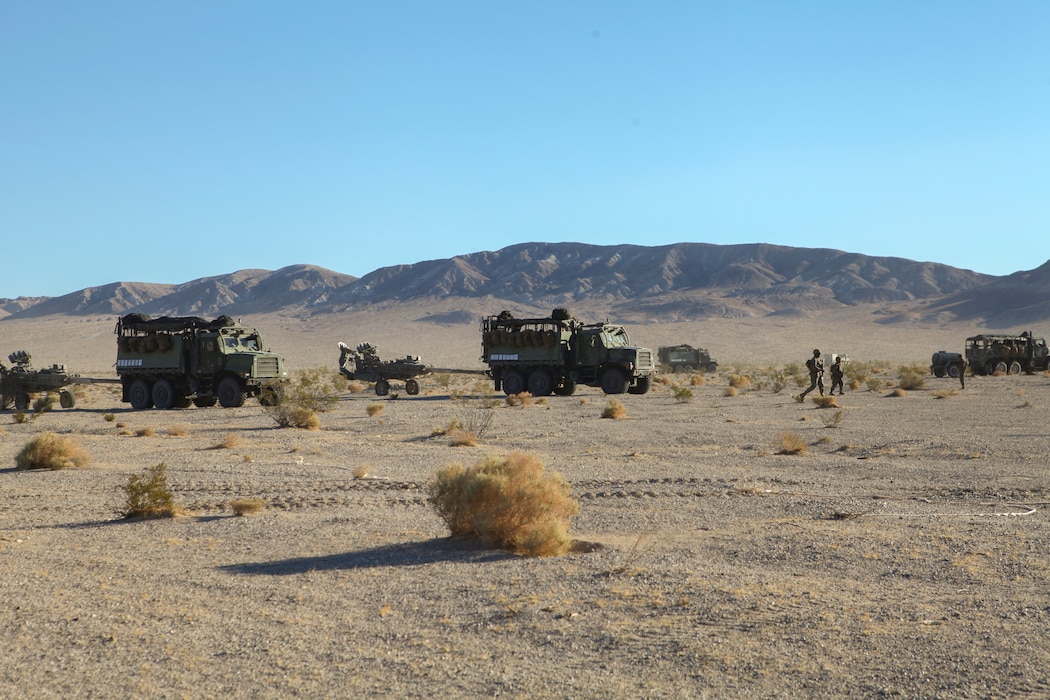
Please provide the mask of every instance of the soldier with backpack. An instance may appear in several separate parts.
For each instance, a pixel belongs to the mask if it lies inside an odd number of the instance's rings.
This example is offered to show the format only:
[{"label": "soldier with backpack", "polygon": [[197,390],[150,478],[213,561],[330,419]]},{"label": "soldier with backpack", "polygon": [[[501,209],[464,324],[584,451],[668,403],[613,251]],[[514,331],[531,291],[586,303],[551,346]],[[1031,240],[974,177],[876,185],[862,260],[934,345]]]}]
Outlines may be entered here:
[{"label": "soldier with backpack", "polygon": [[804,400],[805,396],[815,388],[819,388],[820,395],[824,396],[823,372],[824,374],[824,363],[819,349],[813,349],[813,356],[806,361],[806,366],[809,371],[810,377],[810,386],[800,394],[798,400]]}]

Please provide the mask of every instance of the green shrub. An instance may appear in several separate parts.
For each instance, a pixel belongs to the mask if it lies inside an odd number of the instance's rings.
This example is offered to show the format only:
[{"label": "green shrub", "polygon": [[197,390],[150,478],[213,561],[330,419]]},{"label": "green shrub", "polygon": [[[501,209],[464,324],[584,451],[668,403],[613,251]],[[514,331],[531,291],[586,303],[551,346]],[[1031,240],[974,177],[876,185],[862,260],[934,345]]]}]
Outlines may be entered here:
[{"label": "green shrub", "polygon": [[508,549],[516,553],[533,556],[551,556],[566,553],[573,544],[567,533],[569,521],[579,510],[578,502],[571,497],[568,484],[559,474],[545,472],[543,464],[534,456],[519,452],[504,457],[488,456],[472,467],[453,464],[439,470],[429,489],[430,502],[449,528],[453,536],[477,537],[487,544]]},{"label": "green shrub", "polygon": [[53,470],[85,466],[91,460],[88,452],[81,446],[69,438],[57,435],[51,432],[46,432],[32,438],[15,457],[17,469],[49,469]]},{"label": "green shrub", "polygon": [[175,504],[173,494],[168,482],[166,463],[162,462],[145,470],[142,474],[130,476],[127,482],[122,488],[126,497],[125,504],[119,512],[125,518],[150,518],[173,517],[181,512]]},{"label": "green shrub", "polygon": [[319,370],[301,373],[295,380],[277,384],[268,388],[264,409],[280,428],[293,427],[312,430],[320,429],[320,420],[318,413],[325,412],[338,401],[338,397],[333,391],[333,385],[329,378]]}]

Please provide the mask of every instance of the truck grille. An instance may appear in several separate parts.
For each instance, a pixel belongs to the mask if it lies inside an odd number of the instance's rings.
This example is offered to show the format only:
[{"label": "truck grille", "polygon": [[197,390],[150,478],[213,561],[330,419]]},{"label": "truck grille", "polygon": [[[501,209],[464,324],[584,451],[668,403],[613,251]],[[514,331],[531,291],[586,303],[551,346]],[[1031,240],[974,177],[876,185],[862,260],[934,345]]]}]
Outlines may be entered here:
[{"label": "truck grille", "polygon": [[260,357],[256,359],[256,377],[260,378],[275,377],[279,376],[279,361],[277,357]]},{"label": "truck grille", "polygon": [[640,369],[650,369],[654,367],[653,363],[652,352],[648,350],[642,350],[640,349],[637,354],[637,367]]}]

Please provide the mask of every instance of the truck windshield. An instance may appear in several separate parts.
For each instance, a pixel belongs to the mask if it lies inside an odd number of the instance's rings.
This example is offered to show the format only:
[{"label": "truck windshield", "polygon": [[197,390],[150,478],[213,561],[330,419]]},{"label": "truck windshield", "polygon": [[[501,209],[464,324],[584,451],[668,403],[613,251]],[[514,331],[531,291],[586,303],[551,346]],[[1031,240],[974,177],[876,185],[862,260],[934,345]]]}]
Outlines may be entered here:
[{"label": "truck windshield", "polygon": [[629,345],[629,337],[624,329],[614,330],[606,329],[601,333],[604,346],[608,348],[615,347],[625,347]]},{"label": "truck windshield", "polygon": [[236,349],[259,350],[258,336],[252,335],[248,336],[230,336],[225,338],[225,344],[228,349]]}]

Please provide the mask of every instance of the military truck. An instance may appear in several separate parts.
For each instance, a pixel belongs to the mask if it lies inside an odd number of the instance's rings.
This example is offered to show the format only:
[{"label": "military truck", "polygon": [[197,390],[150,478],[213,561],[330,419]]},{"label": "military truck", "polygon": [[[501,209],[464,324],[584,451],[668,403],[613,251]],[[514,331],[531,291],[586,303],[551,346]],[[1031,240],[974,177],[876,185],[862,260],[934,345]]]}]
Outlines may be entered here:
[{"label": "military truck", "polygon": [[931,356],[931,373],[938,378],[950,377],[956,379],[965,372],[966,362],[962,354],[955,352],[951,352],[944,350],[938,350]]},{"label": "military truck", "polygon": [[118,319],[115,331],[118,337],[116,370],[122,385],[122,400],[136,409],[186,407],[192,403],[199,407],[214,406],[217,402],[224,407],[240,407],[248,396],[258,396],[264,404],[272,399],[273,393],[264,390],[287,377],[281,355],[263,350],[263,342],[257,330],[241,325],[228,316],[222,316],[212,321],[197,317],[164,317],[153,319],[141,314],[129,314]]},{"label": "military truck", "polygon": [[67,387],[75,383],[76,376],[67,372],[64,365],[54,364],[49,368],[36,370],[32,368],[31,356],[23,350],[9,354],[8,359],[13,365],[9,369],[0,362],[0,409],[5,409],[12,403],[17,410],[24,411],[29,407],[31,394],[57,392],[59,397],[59,405],[63,408],[73,408],[75,404],[75,395]]},{"label": "military truck", "polygon": [[574,318],[564,309],[555,309],[549,318],[516,319],[508,311],[481,319],[482,361],[489,366],[487,373],[492,379],[495,389],[511,395],[527,391],[538,397],[553,395],[571,396],[578,385],[600,387],[605,394],[644,394],[650,389],[655,371],[653,352],[647,348],[632,346],[627,332],[623,326],[610,323],[585,324]]},{"label": "military truck", "polygon": [[1029,330],[1017,335],[1000,335],[984,334],[966,338],[965,357],[973,373],[988,375],[998,372],[1011,374],[1030,373],[1050,369],[1050,357],[1045,339],[1034,337]]},{"label": "military truck", "polygon": [[708,351],[703,348],[696,348],[687,344],[671,346],[661,346],[658,350],[658,359],[661,364],[669,366],[674,373],[687,373],[696,370],[707,372],[717,372],[718,363],[712,359]]}]

